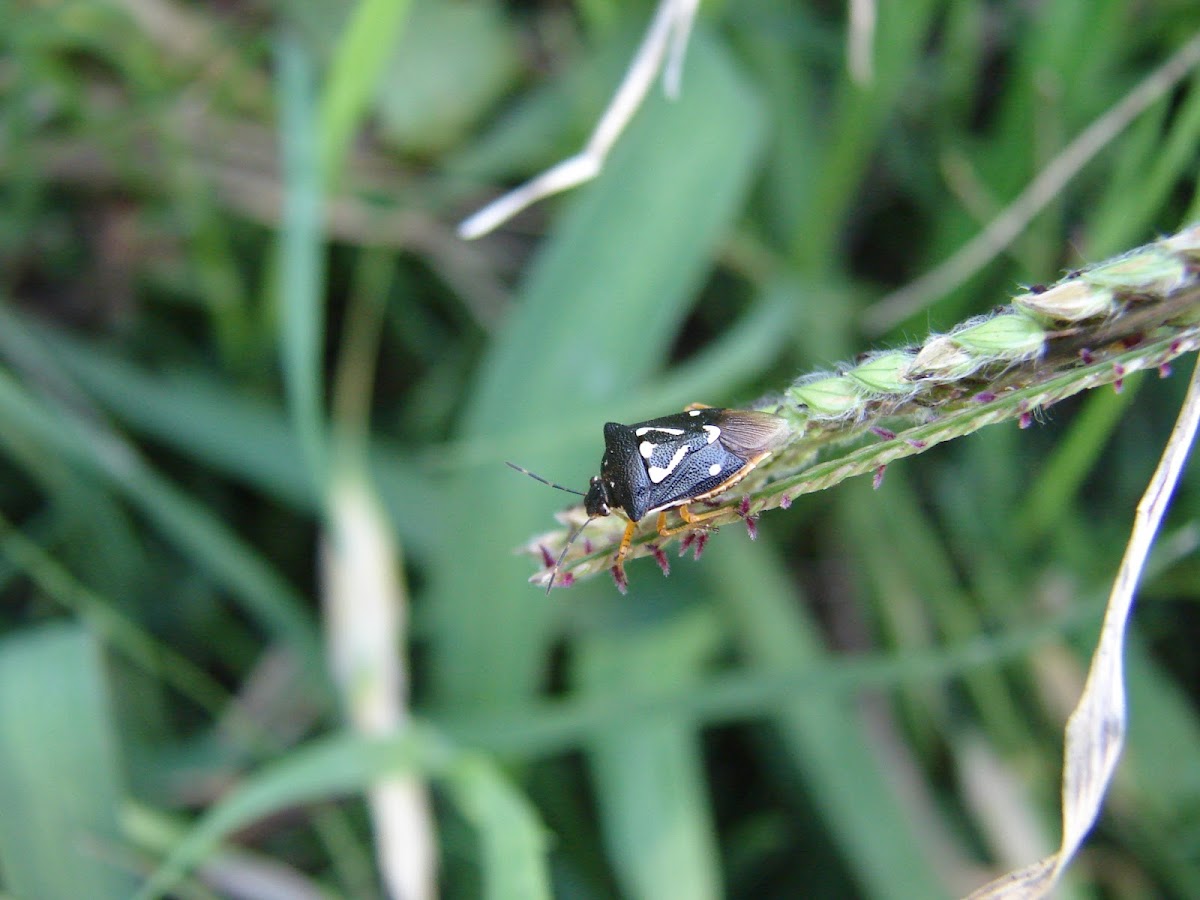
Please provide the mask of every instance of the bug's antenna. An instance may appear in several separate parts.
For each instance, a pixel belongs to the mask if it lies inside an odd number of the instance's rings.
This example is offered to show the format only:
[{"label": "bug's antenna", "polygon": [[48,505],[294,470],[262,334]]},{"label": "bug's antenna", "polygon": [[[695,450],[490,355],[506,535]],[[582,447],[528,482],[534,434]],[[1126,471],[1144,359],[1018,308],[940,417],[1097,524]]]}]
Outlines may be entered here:
[{"label": "bug's antenna", "polygon": [[583,530],[595,517],[593,516],[588,518],[573,531],[569,536],[553,567],[550,578],[547,584],[546,592],[548,596],[552,589],[562,563],[565,557],[573,544]]},{"label": "bug's antenna", "polygon": [[[565,545],[554,564],[546,590],[547,594],[551,592],[562,563],[571,547],[582,531],[592,520],[595,516],[591,516],[581,524],[569,535]],[[505,461],[509,467],[553,488],[580,496],[587,497],[585,493],[552,482],[526,469],[511,462]]]},{"label": "bug's antenna", "polygon": [[506,465],[540,482],[553,488],[580,496],[586,496],[585,493],[566,487],[550,481],[526,469],[511,462],[506,461]]}]

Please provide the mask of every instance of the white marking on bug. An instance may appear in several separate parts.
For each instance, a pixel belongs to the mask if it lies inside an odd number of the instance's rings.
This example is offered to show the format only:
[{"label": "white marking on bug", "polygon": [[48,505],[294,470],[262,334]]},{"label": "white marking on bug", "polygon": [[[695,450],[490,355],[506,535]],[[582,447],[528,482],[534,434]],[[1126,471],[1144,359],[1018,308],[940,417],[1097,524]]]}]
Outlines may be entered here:
[{"label": "white marking on bug", "polygon": [[648,441],[643,441],[639,446],[639,451],[642,457],[647,460],[651,459],[656,448],[656,445]]},{"label": "white marking on bug", "polygon": [[707,443],[711,444],[717,440],[721,433],[720,428],[714,425],[704,425],[703,428],[708,433]]},{"label": "white marking on bug", "polygon": [[710,476],[714,476],[720,473],[722,467],[719,463],[715,463],[710,466],[708,471]]},{"label": "white marking on bug", "polygon": [[657,484],[661,483],[675,469],[685,456],[689,449],[687,446],[681,446],[676,451],[672,458],[665,467],[650,466],[646,469],[652,483]]},{"label": "white marking on bug", "polygon": [[651,431],[656,431],[678,436],[684,433],[684,429],[679,429],[664,427],[646,426],[635,429],[635,435],[641,437]]},{"label": "white marking on bug", "polygon": [[698,410],[690,410],[689,412],[689,416],[694,417],[699,416],[701,411],[697,409]]}]

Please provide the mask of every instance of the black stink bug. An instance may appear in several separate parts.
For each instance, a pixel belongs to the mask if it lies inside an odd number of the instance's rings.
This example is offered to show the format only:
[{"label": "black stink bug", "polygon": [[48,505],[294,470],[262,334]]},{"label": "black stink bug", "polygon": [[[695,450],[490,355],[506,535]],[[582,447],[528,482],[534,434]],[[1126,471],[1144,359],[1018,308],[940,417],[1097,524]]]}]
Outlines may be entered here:
[{"label": "black stink bug", "polygon": [[[605,449],[599,475],[591,477],[583,502],[589,520],[618,512],[628,521],[611,572],[621,591],[627,586],[623,563],[639,522],[649,514],[658,513],[657,532],[665,537],[688,529],[723,511],[714,509],[697,515],[688,508],[691,503],[710,499],[730,489],[786,441],[790,429],[785,419],[763,412],[715,408],[694,404],[677,414],[629,425],[610,422],[604,426]],[[546,590],[553,586],[561,560],[586,523],[570,536],[556,563]],[[684,524],[671,528],[667,527],[666,511],[676,507]]]}]

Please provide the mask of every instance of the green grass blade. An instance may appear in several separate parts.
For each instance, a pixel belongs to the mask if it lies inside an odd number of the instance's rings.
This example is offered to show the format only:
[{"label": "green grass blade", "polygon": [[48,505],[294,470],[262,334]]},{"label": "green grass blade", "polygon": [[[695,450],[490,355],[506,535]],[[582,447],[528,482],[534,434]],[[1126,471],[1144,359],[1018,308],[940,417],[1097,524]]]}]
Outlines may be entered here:
[{"label": "green grass blade", "polygon": [[1059,521],[1069,515],[1075,497],[1096,464],[1114,430],[1120,426],[1121,418],[1139,392],[1143,378],[1137,373],[1126,382],[1122,391],[1096,391],[1086,398],[1082,411],[1075,418],[1068,432],[1044,463],[1026,496],[1024,507],[1017,516],[1013,533],[1024,547],[1034,547],[1051,532]]},{"label": "green grass blade", "polygon": [[[280,501],[306,511],[316,511],[319,501],[288,421],[279,409],[231,388],[224,383],[191,368],[156,373],[133,364],[96,345],[33,327],[29,329],[44,346],[37,351],[46,359],[54,359],[108,411],[129,428]],[[377,441],[372,454],[374,476],[394,517],[395,524],[406,545],[424,551],[438,541],[439,528],[437,492],[417,467],[406,461],[399,450]],[[27,327],[26,321],[5,310],[5,328]],[[400,513],[414,508],[426,511],[420,520]]]},{"label": "green grass blade", "polygon": [[[717,846],[696,725],[681,716],[630,717],[622,727],[599,732],[588,744],[588,757],[595,777],[603,830],[624,896],[631,898],[689,897],[699,900],[721,896]],[[576,676],[579,692],[586,697],[612,698],[675,692],[700,680],[718,644],[717,627],[713,617],[702,612],[654,626],[596,632],[580,643]]]},{"label": "green grass blade", "polygon": [[535,813],[492,764],[473,753],[458,750],[424,727],[414,724],[398,738],[374,740],[352,735],[342,735],[313,742],[257,773],[205,814],[136,895],[141,900],[158,897],[203,860],[234,830],[285,809],[362,790],[387,776],[412,775],[445,782],[467,818],[478,826],[485,847],[487,896],[501,900],[548,897],[542,829]]},{"label": "green grass blade", "polygon": [[320,651],[313,624],[303,609],[302,601],[265,561],[200,504],[149,467],[133,449],[113,435],[100,432],[65,409],[35,400],[4,372],[0,371],[0,421],[8,429],[18,429],[49,452],[81,464],[121,493],[171,540],[244,603],[248,612],[284,642],[294,647],[314,674],[320,669]]},{"label": "green grass blade", "polygon": [[791,664],[712,674],[699,686],[660,697],[639,698],[634,701],[612,697],[539,703],[508,713],[484,711],[442,719],[441,727],[456,739],[503,755],[518,755],[535,760],[575,751],[594,733],[619,730],[631,717],[687,717],[707,727],[769,718],[795,697],[828,697],[841,704],[853,693],[878,689],[922,688],[950,680],[956,681],[980,667],[1014,663],[1067,636],[1084,631],[1094,632],[1101,616],[1097,609],[1081,604],[1057,618],[993,636],[982,636],[949,646],[892,653],[861,654],[852,658],[802,659]]},{"label": "green grass blade", "polygon": [[410,5],[409,0],[360,0],[337,42],[331,67],[327,76],[320,107],[320,165],[325,186],[331,189],[335,186],[351,142],[363,119],[387,60],[388,53],[395,45]]},{"label": "green grass blade", "polygon": [[484,897],[488,900],[547,900],[552,896],[546,859],[546,837],[536,811],[522,794],[514,788],[496,765],[481,755],[469,754],[458,761],[447,775],[447,784],[461,812],[476,828],[483,846]]},{"label": "green grass blade", "polygon": [[[870,735],[854,715],[847,715],[847,703],[832,696],[796,695],[792,700],[779,703],[772,718],[794,764],[803,777],[829,831],[865,894],[874,898],[938,898],[948,894],[917,834],[907,826],[908,810],[901,804],[873,749]],[[737,642],[751,665],[768,670],[819,661],[824,655],[815,626],[802,615],[784,570],[761,545],[725,539],[706,551],[706,561],[714,568]]]},{"label": "green grass blade", "polygon": [[130,874],[114,867],[123,844],[118,824],[119,807],[125,792],[109,690],[99,647],[86,630],[75,626],[53,625],[7,637],[0,644],[0,862],[7,890],[17,897],[53,899],[84,898],[129,898],[137,884]]},{"label": "green grass blade", "polygon": [[427,771],[435,767],[443,754],[438,744],[417,728],[411,728],[401,739],[392,741],[372,741],[355,736],[345,735],[320,740],[295,750],[244,781],[238,788],[209,809],[146,882],[137,896],[141,900],[162,895],[190,870],[204,860],[232,831],[284,809],[331,798],[361,789],[383,776]]},{"label": "green grass blade", "polygon": [[1146,643],[1135,639],[1126,647],[1126,665],[1131,716],[1124,766],[1130,776],[1114,788],[1122,812],[1112,816],[1118,829],[1156,863],[1174,897],[1200,896],[1200,873],[1195,866],[1194,849],[1199,836],[1193,812],[1200,801],[1200,768],[1194,763],[1200,756],[1200,723],[1191,700],[1148,651]]},{"label": "green grass blade", "polygon": [[878,30],[888,32],[888,40],[877,43],[874,81],[866,87],[855,84],[844,69],[839,72],[840,79],[821,159],[811,167],[817,183],[806,215],[791,238],[793,257],[806,272],[830,272],[836,259],[839,229],[831,224],[844,221],[861,187],[863,175],[889,118],[902,98],[923,59],[926,37],[937,5],[929,0],[921,0],[896,7],[881,4]]},{"label": "green grass blade", "polygon": [[23,571],[49,597],[84,620],[114,649],[147,671],[157,674],[165,682],[216,716],[228,701],[228,693],[216,680],[185,657],[155,638],[140,622],[124,613],[110,600],[91,591],[70,573],[49,553],[14,527],[0,511],[0,553]]},{"label": "green grass blade", "polygon": [[[1096,255],[1116,253],[1124,246],[1137,241],[1151,224],[1161,231],[1174,226],[1177,222],[1161,219],[1164,200],[1179,179],[1186,178],[1194,169],[1197,145],[1200,141],[1200,77],[1192,76],[1179,108],[1175,110],[1165,139],[1157,132],[1150,152],[1145,158],[1137,180],[1131,182],[1124,196],[1111,196],[1107,205],[1111,208],[1098,213],[1097,224],[1088,242],[1090,252]],[[1193,220],[1186,217],[1179,221],[1185,223]]]},{"label": "green grass blade", "polygon": [[280,136],[283,166],[284,192],[282,225],[279,243],[279,320],[284,379],[292,421],[314,481],[322,491],[326,478],[322,376],[325,337],[324,286],[323,207],[317,124],[313,95],[313,66],[307,50],[296,40],[285,37],[277,43],[278,76],[281,112]]}]

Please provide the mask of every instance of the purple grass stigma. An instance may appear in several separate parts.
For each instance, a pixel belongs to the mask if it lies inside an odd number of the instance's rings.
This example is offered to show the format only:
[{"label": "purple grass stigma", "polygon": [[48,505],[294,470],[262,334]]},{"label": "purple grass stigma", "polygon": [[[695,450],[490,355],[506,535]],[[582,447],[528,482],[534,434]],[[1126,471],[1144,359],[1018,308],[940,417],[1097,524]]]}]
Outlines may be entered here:
[{"label": "purple grass stigma", "polygon": [[887,466],[885,465],[881,465],[875,468],[873,476],[873,489],[878,490],[882,485]]},{"label": "purple grass stigma", "polygon": [[750,516],[751,504],[749,496],[744,496],[739,504],[738,515],[744,519],[749,537],[752,541],[757,540],[757,516]]},{"label": "purple grass stigma", "polygon": [[670,565],[669,560],[665,552],[656,544],[650,544],[649,548],[662,572],[664,576],[669,576],[670,572]]},{"label": "purple grass stigma", "polygon": [[879,426],[872,426],[870,430],[874,434],[883,440],[887,441],[894,440],[896,436],[895,432]]},{"label": "purple grass stigma", "polygon": [[628,580],[626,574],[621,566],[614,565],[610,569],[610,573],[619,592],[623,595],[628,594]]}]

